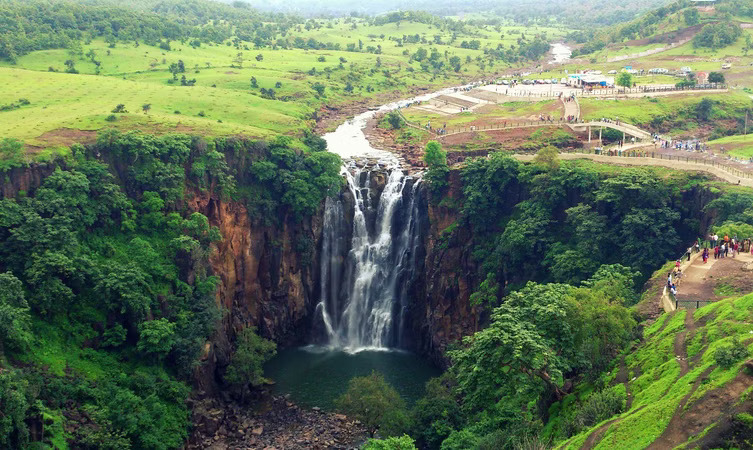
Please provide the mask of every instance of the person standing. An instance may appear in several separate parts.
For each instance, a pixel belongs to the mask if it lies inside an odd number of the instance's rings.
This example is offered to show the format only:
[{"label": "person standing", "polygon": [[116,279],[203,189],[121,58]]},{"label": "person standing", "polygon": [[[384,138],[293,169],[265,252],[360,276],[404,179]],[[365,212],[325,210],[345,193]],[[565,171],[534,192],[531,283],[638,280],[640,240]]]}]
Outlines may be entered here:
[{"label": "person standing", "polygon": [[708,248],[704,248],[702,256],[703,260],[703,263],[706,264],[708,259],[709,253],[709,252]]}]

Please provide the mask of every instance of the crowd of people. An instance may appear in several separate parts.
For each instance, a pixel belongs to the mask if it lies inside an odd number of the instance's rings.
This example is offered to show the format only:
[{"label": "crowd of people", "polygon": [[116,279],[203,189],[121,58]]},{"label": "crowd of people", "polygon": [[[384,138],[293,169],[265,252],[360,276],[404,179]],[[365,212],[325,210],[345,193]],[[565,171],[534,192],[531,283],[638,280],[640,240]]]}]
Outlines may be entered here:
[{"label": "crowd of people", "polygon": [[[718,234],[714,233],[708,236],[708,240],[704,242],[700,237],[693,246],[688,249],[684,256],[690,261],[692,252],[702,252],[701,256],[704,264],[707,264],[713,253],[714,259],[720,259],[730,257],[734,258],[741,253],[749,253],[753,257],[753,237],[743,239],[739,239],[737,235],[730,236],[726,234],[721,237]],[[675,267],[673,271],[668,273],[666,287],[669,292],[675,297],[677,293],[677,281],[682,277],[681,262],[681,258],[675,261]]]},{"label": "crowd of people", "polygon": [[710,248],[713,249],[714,260],[715,259],[725,258],[731,255],[733,258],[741,252],[749,252],[753,256],[753,238],[749,238],[741,240],[736,236],[731,237],[725,234],[721,239],[717,234],[709,235],[710,247],[708,247],[704,248],[703,259],[705,264],[710,257],[711,252]]}]

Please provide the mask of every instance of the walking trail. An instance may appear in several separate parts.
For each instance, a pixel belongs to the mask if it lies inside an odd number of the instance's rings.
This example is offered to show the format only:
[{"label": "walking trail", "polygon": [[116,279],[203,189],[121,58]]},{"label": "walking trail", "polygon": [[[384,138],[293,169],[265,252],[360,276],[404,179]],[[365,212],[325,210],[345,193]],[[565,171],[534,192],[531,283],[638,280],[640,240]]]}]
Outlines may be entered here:
[{"label": "walking trail", "polygon": [[694,301],[702,301],[701,307],[706,302],[716,300],[716,296],[714,292],[714,284],[708,275],[716,265],[728,265],[727,263],[737,262],[746,263],[753,262],[753,257],[748,253],[740,253],[735,258],[729,257],[717,259],[713,258],[712,252],[709,260],[705,265],[701,257],[697,257],[688,268],[684,272],[679,285],[677,298],[679,302],[684,303],[690,307],[696,307],[691,303]]}]

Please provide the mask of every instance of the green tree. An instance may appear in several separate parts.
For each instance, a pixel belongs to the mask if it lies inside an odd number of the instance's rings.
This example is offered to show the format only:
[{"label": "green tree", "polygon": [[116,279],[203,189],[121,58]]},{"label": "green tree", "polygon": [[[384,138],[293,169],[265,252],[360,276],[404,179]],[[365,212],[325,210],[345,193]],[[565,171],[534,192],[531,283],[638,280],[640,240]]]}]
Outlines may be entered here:
[{"label": "green tree", "polygon": [[225,375],[226,381],[240,390],[242,403],[245,398],[245,393],[249,385],[256,387],[262,385],[266,380],[263,376],[263,364],[276,354],[276,344],[257,335],[254,327],[251,327],[243,329],[238,336],[236,350],[232,356]]},{"label": "green tree", "polygon": [[145,113],[143,114],[148,114],[151,108],[151,104],[146,103],[148,104],[142,104],[142,111]]},{"label": "green tree", "polygon": [[539,285],[529,282],[523,290],[510,294],[504,303],[493,312],[491,325],[463,341],[467,348],[450,352],[453,363],[453,372],[457,377],[460,391],[465,395],[464,407],[469,411],[486,409],[503,397],[535,398],[546,390],[560,400],[564,395],[562,388],[564,381],[563,374],[573,368],[574,340],[568,321],[569,306],[567,299],[571,287],[564,285]]},{"label": "green tree", "polygon": [[388,431],[388,434],[397,434],[400,430],[396,430],[401,423],[405,427],[406,415],[405,403],[395,389],[387,383],[382,375],[373,371],[369,376],[355,377],[349,381],[347,391],[335,401],[338,410],[349,416],[358,420],[365,426],[372,438],[377,430]]},{"label": "green tree", "polygon": [[176,325],[165,318],[144,322],[139,325],[139,340],[137,346],[138,350],[143,353],[161,359],[165,357],[171,350],[175,342],[175,331]]},{"label": "green tree", "polygon": [[693,37],[692,41],[693,47],[702,47],[714,49],[719,49],[733,44],[742,34],[742,30],[738,24],[730,22],[720,22],[718,23],[711,23],[704,25],[700,32]]},{"label": "green tree", "polygon": [[25,298],[22,282],[15,277],[10,271],[5,273],[0,273],[0,355],[6,350],[21,350],[31,341],[30,326],[30,310]]},{"label": "green tree", "polygon": [[447,162],[447,154],[442,148],[440,143],[436,141],[429,141],[426,145],[423,158],[428,167],[425,178],[429,182],[432,192],[436,195],[440,194],[447,185],[447,176],[449,172],[449,168]]},{"label": "green tree", "polygon": [[725,83],[725,77],[723,73],[719,72],[710,72],[708,76],[708,81],[711,83],[717,83],[721,84]]},{"label": "green tree", "polygon": [[30,406],[28,388],[28,383],[20,375],[18,371],[0,368],[0,446],[4,448],[25,448],[29,438],[28,428],[25,423],[27,412]]},{"label": "green tree", "polygon": [[533,159],[534,163],[542,166],[551,171],[559,170],[560,162],[558,149],[550,145],[540,149],[536,154]]},{"label": "green tree", "polygon": [[626,72],[622,72],[617,76],[616,83],[618,86],[627,87],[627,88],[631,87],[633,82],[631,73]]},{"label": "green tree", "polygon": [[713,108],[714,102],[709,98],[703,98],[696,106],[696,116],[699,121],[706,122],[710,120]]},{"label": "green tree", "polygon": [[456,386],[456,382],[452,377],[451,372],[446,372],[441,377],[432,379],[427,382],[424,396],[416,402],[411,411],[411,436],[415,437],[420,447],[434,449],[439,448],[442,442],[454,431],[462,428],[465,417],[453,391]]},{"label": "green tree", "polygon": [[395,111],[391,111],[391,112],[387,114],[387,120],[391,127],[396,130],[402,128],[402,127],[404,123],[402,118],[399,113]]},{"label": "green tree", "polygon": [[684,10],[683,14],[685,22],[688,26],[692,26],[697,25],[700,21],[700,15],[698,10],[694,7],[691,7]]}]

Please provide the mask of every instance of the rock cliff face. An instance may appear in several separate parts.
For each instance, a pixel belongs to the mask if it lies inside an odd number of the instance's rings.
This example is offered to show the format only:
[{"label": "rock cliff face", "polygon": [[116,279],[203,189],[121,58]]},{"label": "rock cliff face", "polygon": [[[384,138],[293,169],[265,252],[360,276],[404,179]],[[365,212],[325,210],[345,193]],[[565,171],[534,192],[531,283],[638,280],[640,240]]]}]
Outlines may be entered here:
[{"label": "rock cliff face", "polygon": [[18,197],[20,193],[30,194],[41,185],[42,181],[48,176],[53,173],[56,168],[65,165],[61,162],[55,162],[51,163],[35,164],[31,166],[14,168],[4,173],[2,178],[0,178],[0,199],[5,198],[13,198]]},{"label": "rock cliff face", "polygon": [[205,348],[204,363],[198,370],[195,377],[198,388],[209,394],[217,389],[217,377],[228,363],[236,333],[249,326],[257,327],[259,334],[275,341],[282,346],[298,345],[307,341],[313,311],[318,293],[317,245],[321,234],[321,216],[315,216],[307,221],[296,223],[284,217],[280,226],[268,226],[252,222],[245,207],[239,202],[227,202],[205,194],[198,194],[189,201],[189,209],[200,212],[208,217],[211,225],[219,227],[223,237],[210,258],[211,268],[221,281],[217,294],[217,303],[226,313],[216,336]]},{"label": "rock cliff face", "polygon": [[[470,306],[469,298],[476,284],[476,267],[471,258],[471,244],[472,236],[469,229],[458,229],[451,240],[444,231],[457,222],[460,213],[454,208],[428,203],[427,208],[429,230],[425,238],[425,246],[426,254],[423,274],[413,292],[414,300],[411,317],[411,322],[416,351],[427,356],[438,365],[445,366],[447,362],[445,351],[448,345],[478,330],[482,310]],[[452,204],[462,196],[462,186],[458,171],[451,171],[450,186],[446,203]]]}]

